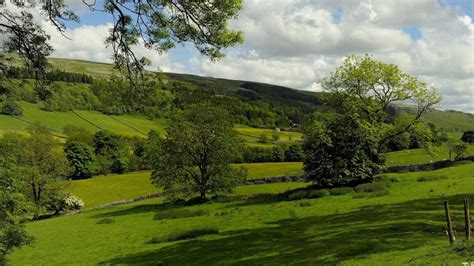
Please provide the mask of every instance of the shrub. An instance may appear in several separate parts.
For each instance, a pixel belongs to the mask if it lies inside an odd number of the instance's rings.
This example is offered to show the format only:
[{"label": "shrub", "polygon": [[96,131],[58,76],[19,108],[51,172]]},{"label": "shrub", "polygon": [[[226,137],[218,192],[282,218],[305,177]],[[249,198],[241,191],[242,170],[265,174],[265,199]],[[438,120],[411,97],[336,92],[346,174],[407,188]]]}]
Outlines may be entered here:
[{"label": "shrub", "polygon": [[55,215],[56,214],[69,210],[80,210],[84,205],[83,201],[79,198],[70,193],[65,196],[64,194],[60,193],[53,193],[51,194],[50,194],[45,205],[46,209],[50,211],[54,211]]},{"label": "shrub", "polygon": [[334,188],[330,190],[329,191],[330,195],[343,195],[348,194],[354,192],[353,188],[349,187],[342,187],[338,188]]},{"label": "shrub", "polygon": [[206,227],[204,228],[200,228],[192,229],[187,231],[179,232],[165,236],[161,237],[155,237],[151,239],[148,243],[151,244],[170,242],[183,240],[192,239],[196,238],[200,236],[207,235],[218,234],[219,232],[217,228],[211,227]]},{"label": "shrub", "polygon": [[7,100],[1,107],[0,113],[3,114],[13,116],[22,116],[23,112],[23,111],[22,107],[15,102],[16,101]]},{"label": "shrub", "polygon": [[321,190],[313,190],[308,193],[308,198],[320,198],[325,197],[330,195],[330,193],[327,189],[323,189]]},{"label": "shrub", "polygon": [[430,175],[432,176],[427,176],[419,177],[417,180],[417,182],[426,182],[439,180],[446,179],[449,177],[445,175]]},{"label": "shrub", "polygon": [[84,206],[84,202],[79,198],[78,197],[73,195],[74,194],[68,194],[68,195],[65,200],[65,206],[67,210],[79,210]]},{"label": "shrub", "polygon": [[209,213],[203,210],[193,210],[179,209],[175,209],[177,210],[173,210],[161,212],[156,214],[154,218],[155,220],[172,219],[188,218],[193,217],[202,216],[207,214]]},{"label": "shrub", "polygon": [[359,193],[364,192],[371,193],[381,191],[389,188],[390,187],[389,183],[385,182],[375,182],[373,183],[367,183],[359,185],[354,188],[355,191]]}]

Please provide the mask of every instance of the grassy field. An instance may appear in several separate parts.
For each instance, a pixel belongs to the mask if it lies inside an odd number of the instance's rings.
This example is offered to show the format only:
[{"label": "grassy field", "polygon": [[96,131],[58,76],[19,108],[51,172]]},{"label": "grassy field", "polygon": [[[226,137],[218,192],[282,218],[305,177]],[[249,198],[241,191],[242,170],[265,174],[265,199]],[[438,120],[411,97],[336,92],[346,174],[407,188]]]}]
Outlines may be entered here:
[{"label": "grassy field", "polygon": [[250,179],[267,177],[284,176],[299,175],[303,174],[302,166],[302,162],[283,162],[279,163],[255,163],[239,164],[236,166],[242,166],[248,169],[248,178]]},{"label": "grassy field", "polygon": [[127,115],[119,116],[109,116],[95,111],[55,112],[49,112],[42,110],[40,105],[24,102],[20,104],[24,111],[23,116],[19,119],[4,115],[0,115],[0,132],[8,131],[23,132],[34,123],[39,123],[47,127],[54,134],[61,135],[65,126],[69,125],[73,125],[84,128],[91,132],[95,132],[103,129],[123,135],[132,136],[138,136],[145,137],[150,130],[155,130],[163,134],[166,123],[165,119],[150,120],[142,116]]},{"label": "grassy field", "polygon": [[298,132],[281,131],[279,132],[273,131],[275,130],[267,129],[253,128],[245,126],[236,126],[235,131],[245,139],[252,142],[256,142],[262,139],[264,135],[267,140],[271,141],[273,135],[277,135],[279,137],[278,141],[296,141],[302,139],[302,134]]},{"label": "grassy field", "polygon": [[[392,183],[388,196],[355,198],[353,194],[295,201],[281,201],[265,198],[237,198],[194,206],[170,207],[157,198],[124,206],[85,212],[80,214],[29,223],[27,228],[37,239],[33,247],[25,247],[9,256],[13,265],[78,265],[103,263],[108,264],[170,264],[175,265],[192,264],[280,264],[402,265],[406,264],[441,265],[457,265],[474,259],[474,249],[461,245],[463,223],[462,214],[462,202],[465,197],[474,198],[474,163],[428,172],[393,174],[400,182]],[[445,225],[443,199],[449,199],[459,244],[449,245],[444,231]],[[168,239],[172,236],[208,228],[218,230],[218,234],[203,236],[196,239],[150,244],[152,238]],[[247,186],[238,189],[240,195],[248,195],[271,191],[275,193],[303,184],[290,184]],[[418,182],[419,177],[432,178],[430,182]],[[169,219],[155,220],[156,214]]]},{"label": "grassy field", "polygon": [[[107,203],[123,200],[128,200],[160,191],[150,183],[150,172],[140,172],[118,175],[97,176],[89,179],[70,181],[67,182],[67,190],[81,198],[85,203],[85,208],[95,207]],[[248,178],[252,179],[257,178],[288,175],[302,174],[302,163],[253,163],[251,164],[239,164],[234,166],[238,167],[242,166],[248,169]]]},{"label": "grassy field", "polygon": [[[416,149],[399,151],[395,152],[391,152],[386,154],[386,160],[385,164],[388,166],[400,165],[404,165],[421,164],[428,163],[436,161],[445,160],[449,159],[449,148],[445,145],[438,147],[433,147],[431,151],[429,152],[423,149]],[[467,153],[469,155],[474,155],[474,145],[469,145]]]}]

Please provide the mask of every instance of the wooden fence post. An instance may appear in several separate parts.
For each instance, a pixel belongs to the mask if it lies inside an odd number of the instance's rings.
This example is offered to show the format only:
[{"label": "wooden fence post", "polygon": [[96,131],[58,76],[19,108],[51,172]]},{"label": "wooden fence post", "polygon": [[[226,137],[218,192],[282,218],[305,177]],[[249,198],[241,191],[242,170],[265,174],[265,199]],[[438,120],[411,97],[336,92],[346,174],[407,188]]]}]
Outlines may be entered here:
[{"label": "wooden fence post", "polygon": [[445,200],[444,203],[446,217],[447,225],[447,230],[450,243],[452,243],[455,241],[455,237],[453,233],[451,219],[449,209],[449,204],[447,200]]},{"label": "wooden fence post", "polygon": [[466,240],[470,240],[471,236],[471,227],[469,211],[469,200],[470,199],[466,198],[464,200],[464,209],[465,227],[465,232]]}]

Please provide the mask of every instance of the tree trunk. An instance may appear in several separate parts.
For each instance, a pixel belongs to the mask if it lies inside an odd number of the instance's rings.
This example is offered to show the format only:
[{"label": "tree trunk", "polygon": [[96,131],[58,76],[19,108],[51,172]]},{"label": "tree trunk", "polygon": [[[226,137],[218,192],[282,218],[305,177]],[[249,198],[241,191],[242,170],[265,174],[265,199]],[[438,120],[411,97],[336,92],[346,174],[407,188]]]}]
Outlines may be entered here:
[{"label": "tree trunk", "polygon": [[206,194],[205,189],[201,189],[200,194],[200,201],[201,203],[205,202],[206,196]]}]

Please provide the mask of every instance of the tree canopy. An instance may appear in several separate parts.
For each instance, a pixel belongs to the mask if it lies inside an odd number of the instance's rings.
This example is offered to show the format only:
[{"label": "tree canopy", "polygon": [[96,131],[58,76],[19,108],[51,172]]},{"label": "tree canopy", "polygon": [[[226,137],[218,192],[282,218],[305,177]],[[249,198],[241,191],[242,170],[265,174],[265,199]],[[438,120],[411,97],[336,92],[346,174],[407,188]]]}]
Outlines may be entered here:
[{"label": "tree canopy", "polygon": [[152,139],[151,147],[148,152],[153,170],[152,175],[152,182],[163,189],[171,199],[193,197],[197,193],[200,200],[204,201],[208,193],[214,194],[225,191],[229,191],[243,180],[246,175],[245,169],[234,169],[229,164],[238,156],[242,144],[233,129],[227,114],[221,109],[204,104],[192,106],[184,112],[176,115],[171,119],[165,139],[155,135]]},{"label": "tree canopy", "polygon": [[[227,24],[230,19],[236,18],[242,6],[241,0],[215,1],[185,1],[163,0],[152,1],[144,0],[105,0],[102,7],[93,0],[82,0],[82,3],[91,11],[103,17],[105,13],[111,17],[112,25],[104,43],[113,49],[112,57],[116,68],[125,71],[130,81],[134,82],[142,73],[143,68],[151,62],[146,58],[137,58],[133,50],[133,46],[142,44],[148,49],[161,53],[165,52],[180,43],[189,42],[193,43],[200,52],[215,61],[223,56],[222,49],[243,41],[242,32],[228,29]],[[33,10],[41,9],[42,18],[50,23],[67,38],[67,31],[66,22],[73,22],[80,23],[79,17],[72,10],[64,0],[46,1],[42,0],[10,1],[2,0],[0,4],[0,34],[4,34],[9,38],[4,43],[4,51],[18,53],[24,61],[27,67],[34,69],[39,74],[44,75],[48,57],[54,49],[48,43],[49,37],[33,19]],[[5,55],[0,56],[0,69],[4,69],[11,58]]]},{"label": "tree canopy", "polygon": [[[440,98],[434,89],[412,76],[401,71],[396,65],[383,63],[370,57],[347,56],[342,65],[337,68],[331,75],[323,80],[322,86],[326,93],[325,98],[326,104],[338,114],[332,119],[328,118],[328,122],[316,122],[306,129],[306,134],[304,147],[306,156],[304,169],[309,178],[314,180],[321,185],[332,186],[354,185],[358,183],[370,181],[371,177],[381,169],[383,160],[382,155],[391,141],[407,132],[420,132],[423,127],[419,122],[421,115],[439,102]],[[390,116],[391,107],[396,104],[410,104],[415,105],[407,107],[416,110],[414,115],[399,115],[394,118]],[[412,134],[413,141],[418,143],[430,139],[422,134]]]}]

